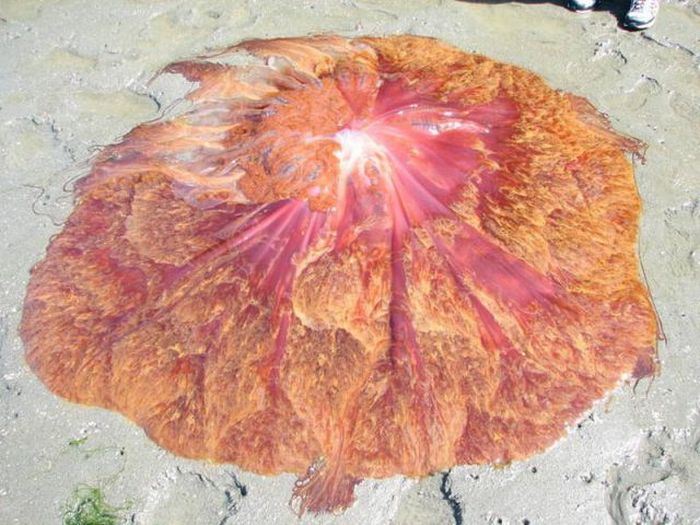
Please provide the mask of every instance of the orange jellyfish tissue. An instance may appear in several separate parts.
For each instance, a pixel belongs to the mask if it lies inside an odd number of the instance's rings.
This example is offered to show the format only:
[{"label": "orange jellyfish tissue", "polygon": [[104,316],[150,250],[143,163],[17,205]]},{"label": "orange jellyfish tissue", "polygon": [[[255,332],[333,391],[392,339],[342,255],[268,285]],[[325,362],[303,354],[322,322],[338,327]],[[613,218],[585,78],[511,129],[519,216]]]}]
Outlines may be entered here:
[{"label": "orange jellyfish tissue", "polygon": [[[21,326],[28,364],[51,390],[69,400],[117,410],[144,428],[153,440],[178,455],[232,463],[261,474],[294,472],[301,476],[293,493],[297,511],[335,511],[352,504],[354,485],[364,477],[422,476],[459,464],[500,463],[527,457],[553,444],[593,403],[626,376],[640,377],[654,373],[657,327],[648,292],[640,280],[636,250],[640,205],[626,153],[640,147],[636,141],[616,134],[586,100],[551,89],[535,74],[422,37],[358,38],[320,37],[248,41],[208,57],[172,64],[166,70],[195,82],[190,109],[180,116],[138,126],[119,143],[105,148],[76,188],[76,208],[31,274]],[[249,55],[245,65],[232,65],[221,59],[235,53]]]}]

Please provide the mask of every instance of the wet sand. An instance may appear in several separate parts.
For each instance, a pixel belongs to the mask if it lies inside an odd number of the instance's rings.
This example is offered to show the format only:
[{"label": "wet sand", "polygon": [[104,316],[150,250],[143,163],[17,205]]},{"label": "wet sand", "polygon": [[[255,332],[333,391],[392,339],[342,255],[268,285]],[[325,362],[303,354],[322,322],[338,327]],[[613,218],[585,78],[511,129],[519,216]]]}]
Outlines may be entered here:
[{"label": "wet sand", "polygon": [[[1,0],[0,5],[0,351],[0,524],[60,524],[63,510],[77,485],[98,486],[129,522],[143,525],[295,523],[381,524],[534,524],[687,524],[700,522],[700,207],[700,4],[678,1],[663,4],[657,26],[638,34],[620,30],[615,14],[622,10],[613,2],[590,14],[576,15],[555,3],[368,0],[322,1],[116,0],[112,2],[40,0]],[[71,209],[70,182],[84,173],[89,161],[100,146],[114,142],[138,123],[158,117],[187,91],[188,83],[168,75],[149,82],[165,64],[248,38],[301,35],[332,31],[343,35],[411,33],[439,37],[461,48],[531,69],[557,88],[583,95],[608,116],[616,129],[647,142],[646,163],[636,166],[636,176],[644,207],[640,235],[640,258],[667,339],[659,343],[660,373],[654,380],[622,385],[573,427],[569,436],[541,455],[503,468],[461,466],[425,479],[366,480],[356,488],[357,502],[340,516],[305,516],[300,522],[286,504],[296,476],[261,477],[230,466],[179,459],[157,447],[135,426],[116,413],[67,403],[48,392],[27,368],[17,330],[29,268],[43,256],[47,243]]]}]

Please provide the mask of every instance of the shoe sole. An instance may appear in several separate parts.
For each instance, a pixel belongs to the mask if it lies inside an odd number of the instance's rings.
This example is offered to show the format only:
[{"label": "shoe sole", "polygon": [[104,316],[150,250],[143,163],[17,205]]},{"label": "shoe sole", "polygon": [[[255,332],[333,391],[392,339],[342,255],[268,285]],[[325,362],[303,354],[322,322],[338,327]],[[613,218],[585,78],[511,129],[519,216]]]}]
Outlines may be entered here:
[{"label": "shoe sole", "polygon": [[585,13],[590,12],[595,8],[595,4],[589,7],[585,8],[578,8],[569,3],[568,3],[566,7],[570,10],[577,13]]},{"label": "shoe sole", "polygon": [[641,30],[646,29],[652,26],[655,22],[655,20],[652,20],[652,21],[644,23],[637,23],[626,21],[623,24],[625,28],[630,29],[637,30]]}]

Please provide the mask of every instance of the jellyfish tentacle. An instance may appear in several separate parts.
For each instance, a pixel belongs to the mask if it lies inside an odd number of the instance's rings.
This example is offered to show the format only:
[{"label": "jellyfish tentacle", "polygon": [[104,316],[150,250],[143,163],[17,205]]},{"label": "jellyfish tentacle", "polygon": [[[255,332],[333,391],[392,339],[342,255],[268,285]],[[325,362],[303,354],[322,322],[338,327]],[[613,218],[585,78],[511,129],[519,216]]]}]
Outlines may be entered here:
[{"label": "jellyfish tentacle", "polygon": [[329,465],[324,458],[319,458],[310,465],[305,474],[297,479],[289,504],[299,517],[308,512],[318,513],[325,512],[333,513],[346,508],[350,506],[354,500],[354,487],[362,480],[346,473],[341,462],[335,461]]}]

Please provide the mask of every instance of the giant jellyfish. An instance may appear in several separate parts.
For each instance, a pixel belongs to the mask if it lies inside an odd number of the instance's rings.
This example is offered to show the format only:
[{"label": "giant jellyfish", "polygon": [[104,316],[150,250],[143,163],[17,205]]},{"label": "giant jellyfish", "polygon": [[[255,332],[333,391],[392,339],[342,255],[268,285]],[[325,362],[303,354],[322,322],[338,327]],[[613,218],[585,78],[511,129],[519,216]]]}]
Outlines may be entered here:
[{"label": "giant jellyfish", "polygon": [[[365,477],[422,476],[459,464],[507,463],[544,450],[621,379],[654,373],[657,327],[649,295],[640,279],[636,247],[640,204],[627,154],[639,150],[639,142],[616,133],[586,100],[554,90],[533,73],[421,37],[360,38],[320,37],[248,41],[199,59],[174,63],[165,69],[195,83],[185,113],[140,125],[95,158],[90,173],[76,184],[76,208],[31,274],[21,326],[28,364],[53,392],[71,401],[117,410],[142,427],[155,442],[178,455],[231,463],[260,474],[297,473],[294,501],[298,511],[334,511],[350,505],[355,484]],[[247,60],[226,60],[237,53]]]}]

